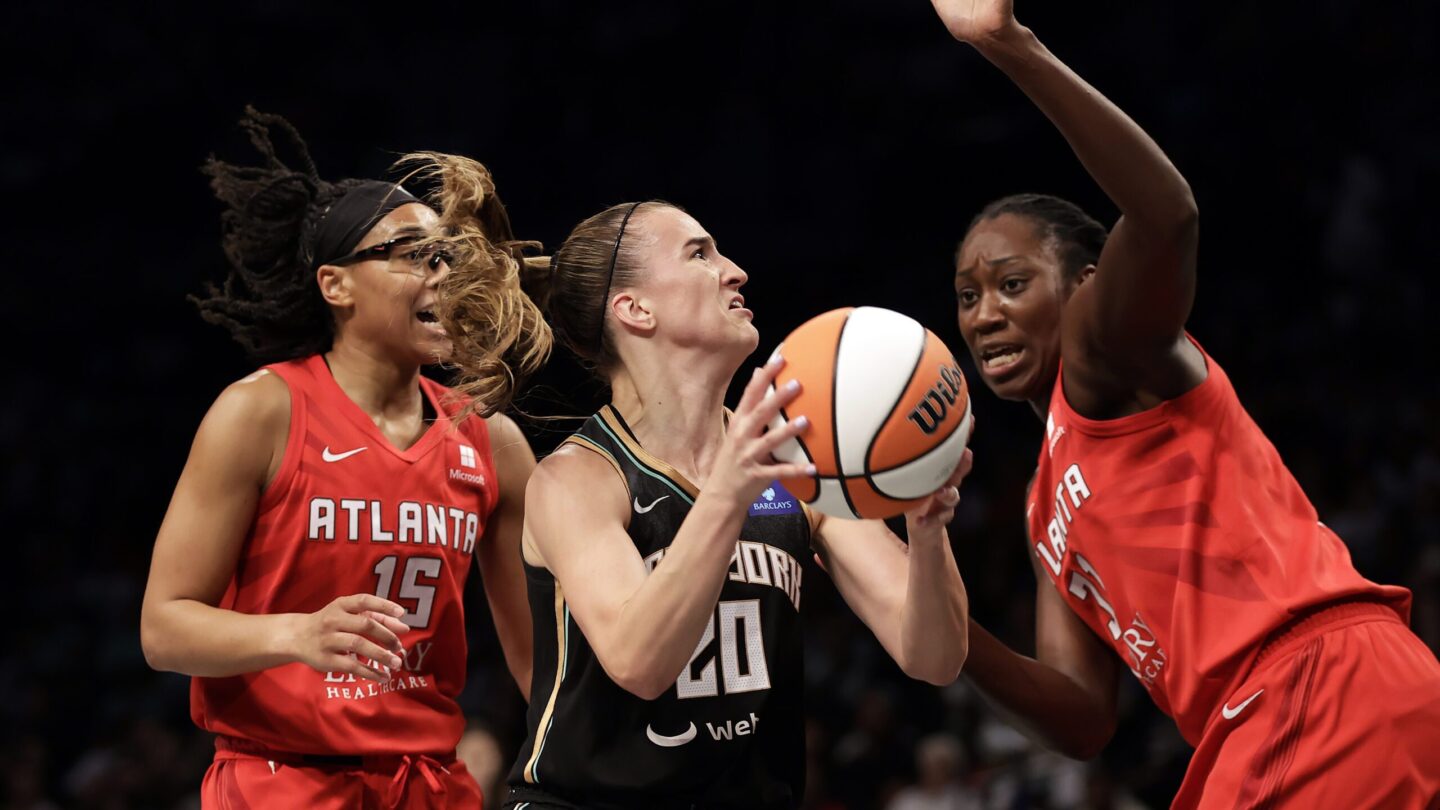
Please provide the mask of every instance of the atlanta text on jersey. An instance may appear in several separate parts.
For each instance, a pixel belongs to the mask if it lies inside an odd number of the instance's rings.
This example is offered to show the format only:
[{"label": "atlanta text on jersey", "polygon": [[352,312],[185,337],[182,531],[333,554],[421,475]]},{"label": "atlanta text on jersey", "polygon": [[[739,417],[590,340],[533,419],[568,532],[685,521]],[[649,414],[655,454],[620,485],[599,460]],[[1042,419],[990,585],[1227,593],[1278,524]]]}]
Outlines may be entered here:
[{"label": "atlanta text on jersey", "polygon": [[310,500],[307,539],[314,541],[334,542],[338,538],[348,542],[401,543],[442,547],[465,554],[472,554],[479,530],[480,520],[477,513],[445,505],[404,501],[393,507],[379,500],[314,497]]},{"label": "atlanta text on jersey", "polygon": [[[1056,488],[1053,501],[1049,505],[1054,512],[1045,524],[1047,538],[1034,540],[1036,553],[1045,563],[1057,586],[1078,600],[1092,604],[1103,613],[1107,631],[1119,650],[1126,656],[1132,673],[1148,687],[1152,687],[1168,660],[1165,650],[1159,646],[1153,633],[1137,612],[1123,630],[1102,575],[1085,556],[1073,550],[1067,540],[1074,516],[1093,495],[1077,462],[1066,468]],[[1068,585],[1062,584],[1064,563],[1067,555],[1073,560],[1076,570],[1071,569]]]},{"label": "atlanta text on jersey", "polygon": [[1082,475],[1078,464],[1072,464],[1063,473],[1062,480],[1056,487],[1053,504],[1054,512],[1046,525],[1048,544],[1043,540],[1037,540],[1035,546],[1038,555],[1044,560],[1053,576],[1060,577],[1063,558],[1066,551],[1066,539],[1073,516],[1071,504],[1077,509],[1092,495]]}]

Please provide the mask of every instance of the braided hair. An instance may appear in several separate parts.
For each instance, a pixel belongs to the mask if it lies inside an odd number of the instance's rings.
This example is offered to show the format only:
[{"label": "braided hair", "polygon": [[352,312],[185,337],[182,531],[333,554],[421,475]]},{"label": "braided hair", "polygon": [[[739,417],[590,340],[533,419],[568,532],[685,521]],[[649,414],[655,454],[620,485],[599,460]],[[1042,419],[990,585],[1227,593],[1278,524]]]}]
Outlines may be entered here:
[{"label": "braided hair", "polygon": [[1005,214],[1025,217],[1031,221],[1042,241],[1052,246],[1060,262],[1064,278],[1073,282],[1087,265],[1096,264],[1108,236],[1107,229],[1078,206],[1061,198],[1043,194],[1028,193],[1007,196],[989,203],[971,222],[967,228],[967,235],[977,225]]}]

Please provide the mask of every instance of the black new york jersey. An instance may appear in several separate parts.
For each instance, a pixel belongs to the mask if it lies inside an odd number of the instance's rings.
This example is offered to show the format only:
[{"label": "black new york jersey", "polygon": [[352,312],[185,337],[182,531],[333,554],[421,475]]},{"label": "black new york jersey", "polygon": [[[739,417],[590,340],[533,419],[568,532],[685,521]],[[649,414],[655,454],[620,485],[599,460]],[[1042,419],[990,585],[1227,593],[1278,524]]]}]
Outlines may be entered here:
[{"label": "black new york jersey", "polygon": [[[588,808],[791,808],[803,795],[804,763],[802,640],[799,612],[803,574],[811,557],[809,519],[800,502],[776,482],[749,508],[717,606],[689,664],[675,683],[658,699],[646,702],[613,683],[568,611],[564,592],[548,570],[525,566],[534,627],[534,670],[526,740],[509,777],[512,790],[507,807],[574,806]],[[632,511],[628,532],[649,570],[660,564],[699,491],[667,464],[646,452],[617,412],[607,405],[566,441],[602,455],[613,464],[628,486]]]}]

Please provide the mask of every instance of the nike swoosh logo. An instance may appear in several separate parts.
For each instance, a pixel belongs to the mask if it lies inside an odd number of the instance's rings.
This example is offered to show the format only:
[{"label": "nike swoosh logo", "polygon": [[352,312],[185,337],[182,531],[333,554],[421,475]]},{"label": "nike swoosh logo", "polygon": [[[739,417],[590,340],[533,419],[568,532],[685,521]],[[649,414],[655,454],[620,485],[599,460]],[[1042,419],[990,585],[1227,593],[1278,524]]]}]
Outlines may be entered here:
[{"label": "nike swoosh logo", "polygon": [[635,498],[633,503],[634,511],[638,514],[645,514],[652,510],[659,502],[664,500],[669,497],[668,495],[658,498],[647,506],[643,507],[639,504],[638,497]]},{"label": "nike swoosh logo", "polygon": [[692,721],[688,729],[679,735],[667,736],[658,734],[647,724],[646,733],[649,740],[657,746],[666,747],[676,747],[684,745],[693,740],[697,734],[697,728]]},{"label": "nike swoosh logo", "polygon": [[1228,704],[1222,706],[1222,716],[1228,720],[1233,719],[1241,713],[1249,704],[1263,693],[1265,689],[1261,689],[1232,709]]},{"label": "nike swoosh logo", "polygon": [[363,446],[343,453],[335,454],[331,453],[327,445],[322,452],[322,457],[325,462],[336,462],[354,455],[368,449],[368,446]]}]

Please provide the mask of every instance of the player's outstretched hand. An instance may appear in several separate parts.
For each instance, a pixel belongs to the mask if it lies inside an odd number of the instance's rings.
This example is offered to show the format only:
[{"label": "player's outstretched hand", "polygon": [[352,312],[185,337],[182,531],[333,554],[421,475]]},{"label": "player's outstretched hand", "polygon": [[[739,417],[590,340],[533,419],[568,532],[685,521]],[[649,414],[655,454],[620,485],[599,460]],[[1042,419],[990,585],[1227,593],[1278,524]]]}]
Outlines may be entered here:
[{"label": "player's outstretched hand", "polygon": [[398,636],[410,629],[399,619],[406,612],[402,606],[372,594],[356,594],[335,599],[319,611],[298,616],[289,642],[294,658],[320,672],[344,673],[381,682],[389,681],[391,676],[384,668],[399,669],[406,654]]},{"label": "player's outstretched hand", "polygon": [[798,381],[766,393],[785,361],[777,355],[762,367],[755,370],[729,423],[725,440],[715,460],[707,486],[735,498],[742,507],[747,507],[775,479],[815,474],[814,465],[799,463],[778,463],[771,454],[780,444],[804,431],[810,423],[802,417],[787,422],[782,428],[766,431],[767,427],[777,416],[782,408],[795,400],[801,391]]},{"label": "player's outstretched hand", "polygon": [[913,543],[917,534],[932,533],[942,533],[954,516],[954,511],[960,500],[958,488],[973,466],[973,452],[968,448],[963,451],[959,464],[944,485],[915,508],[906,513],[907,529]]},{"label": "player's outstretched hand", "polygon": [[1014,15],[1013,0],[932,0],[932,4],[944,24],[955,39],[974,45],[1001,38],[1019,27]]}]

